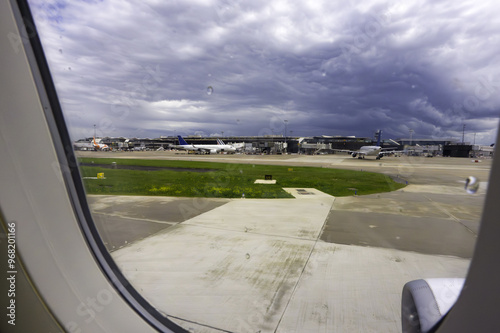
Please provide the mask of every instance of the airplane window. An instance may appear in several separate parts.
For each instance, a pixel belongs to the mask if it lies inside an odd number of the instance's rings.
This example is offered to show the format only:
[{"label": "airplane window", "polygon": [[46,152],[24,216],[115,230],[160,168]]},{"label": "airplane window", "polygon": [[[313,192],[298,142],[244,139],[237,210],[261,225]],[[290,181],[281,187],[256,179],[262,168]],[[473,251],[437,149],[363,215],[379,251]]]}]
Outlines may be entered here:
[{"label": "airplane window", "polygon": [[493,4],[472,2],[427,2],[393,3],[377,1],[352,3],[266,1],[243,3],[224,1],[29,1],[62,107],[94,223],[108,252],[127,280],[158,312],[189,332],[401,331],[401,289],[409,280],[449,278],[454,288],[438,301],[449,309],[456,299],[472,258],[492,163],[498,115],[496,42],[499,30],[477,24],[494,20]]}]

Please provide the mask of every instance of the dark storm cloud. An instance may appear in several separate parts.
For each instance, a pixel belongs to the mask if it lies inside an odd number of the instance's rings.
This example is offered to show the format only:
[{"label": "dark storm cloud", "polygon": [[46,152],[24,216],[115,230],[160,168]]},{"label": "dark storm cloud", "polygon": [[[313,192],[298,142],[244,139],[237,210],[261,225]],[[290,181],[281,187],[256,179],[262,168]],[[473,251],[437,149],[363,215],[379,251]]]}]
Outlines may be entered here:
[{"label": "dark storm cloud", "polygon": [[285,126],[296,135],[344,135],[371,136],[374,130],[381,129],[389,137],[407,137],[411,128],[415,137],[461,137],[462,124],[472,133],[477,133],[476,142],[491,143],[495,136],[500,103],[499,39],[500,23],[495,16],[497,5],[493,2],[414,1],[410,2],[315,2],[256,1],[239,3],[231,1],[193,1],[176,2],[158,1],[125,2],[119,1],[51,3],[32,1],[42,39],[73,135],[78,138],[90,135],[95,123],[103,135],[150,136],[201,133],[205,135],[251,135],[284,134]]}]

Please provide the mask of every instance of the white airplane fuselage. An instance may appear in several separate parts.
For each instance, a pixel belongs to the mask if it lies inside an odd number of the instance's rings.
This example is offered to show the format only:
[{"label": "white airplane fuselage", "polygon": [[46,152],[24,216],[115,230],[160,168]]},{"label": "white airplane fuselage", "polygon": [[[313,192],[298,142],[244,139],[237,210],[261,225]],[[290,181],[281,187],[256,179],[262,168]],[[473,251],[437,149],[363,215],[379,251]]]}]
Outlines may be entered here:
[{"label": "white airplane fuselage", "polygon": [[230,145],[190,145],[184,146],[186,145],[181,145],[184,149],[189,150],[198,151],[202,152],[202,151],[211,153],[228,152],[235,152],[236,150],[235,148]]},{"label": "white airplane fuselage", "polygon": [[[195,151],[209,153],[209,154],[214,153],[227,152],[232,153],[236,152],[236,148],[231,145],[224,144],[210,145],[203,144],[199,145],[188,144],[181,136],[178,136],[180,144],[181,145],[176,145],[175,148],[183,149],[186,150],[191,151]],[[218,139],[218,142],[223,143],[222,141]]]},{"label": "white airplane fuselage", "polygon": [[379,154],[382,148],[379,146],[361,146],[359,152],[361,153],[365,153],[367,157],[368,156],[374,156]]},{"label": "white airplane fuselage", "polygon": [[382,148],[379,146],[362,146],[358,151],[354,151],[350,153],[353,158],[357,157],[360,159],[364,158],[366,156],[376,156],[376,159],[380,159],[383,155],[381,152]]}]

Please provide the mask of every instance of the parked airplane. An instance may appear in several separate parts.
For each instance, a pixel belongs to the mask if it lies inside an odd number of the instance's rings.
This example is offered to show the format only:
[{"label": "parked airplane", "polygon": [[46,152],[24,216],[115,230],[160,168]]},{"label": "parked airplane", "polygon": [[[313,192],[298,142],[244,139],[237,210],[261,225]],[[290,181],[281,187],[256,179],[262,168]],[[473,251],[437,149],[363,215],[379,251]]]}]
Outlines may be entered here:
[{"label": "parked airplane", "polygon": [[111,150],[111,149],[108,145],[101,143],[101,139],[97,139],[94,137],[89,141],[77,141],[73,143],[73,147],[78,150]]},{"label": "parked airplane", "polygon": [[94,136],[93,139],[93,145],[95,150],[111,150],[111,149],[108,145],[101,143],[101,141],[99,138],[99,142],[98,144]]},{"label": "parked airplane", "polygon": [[180,145],[175,146],[175,148],[184,149],[184,150],[201,152],[206,153],[211,153],[228,152],[233,153],[237,150],[234,146],[225,144],[221,139],[217,139],[217,145],[198,145],[188,144],[179,134],[178,136]]},{"label": "parked airplane", "polygon": [[397,152],[401,152],[402,151],[386,150],[380,146],[381,142],[381,135],[382,131],[381,130],[377,132],[377,144],[374,146],[362,146],[359,150],[355,151],[349,150],[341,150],[335,149],[335,151],[346,152],[350,154],[353,158],[358,157],[358,159],[363,159],[367,156],[376,156],[377,161],[383,157],[383,156]]}]

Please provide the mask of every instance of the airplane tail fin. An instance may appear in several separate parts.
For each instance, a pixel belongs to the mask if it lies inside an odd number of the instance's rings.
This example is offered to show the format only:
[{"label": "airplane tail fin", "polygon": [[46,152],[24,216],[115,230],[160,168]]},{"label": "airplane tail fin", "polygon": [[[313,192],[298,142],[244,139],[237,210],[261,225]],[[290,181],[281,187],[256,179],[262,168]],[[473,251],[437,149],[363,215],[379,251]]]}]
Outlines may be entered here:
[{"label": "airplane tail fin", "polygon": [[182,145],[188,145],[188,143],[179,135],[178,134],[179,144]]},{"label": "airplane tail fin", "polygon": [[225,145],[225,144],[221,139],[217,139],[218,146],[219,145]]},{"label": "airplane tail fin", "polygon": [[379,129],[376,133],[377,139],[377,144],[376,144],[379,148],[381,145],[381,135],[382,131],[380,130]]}]

